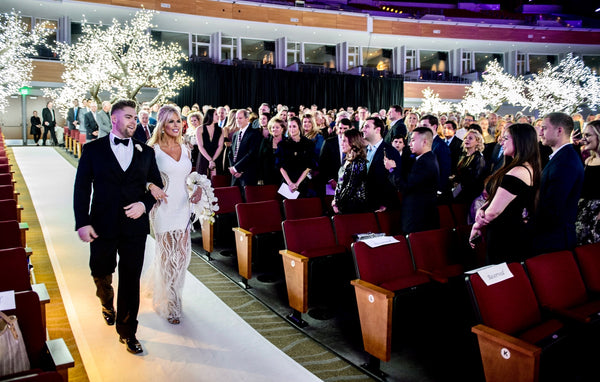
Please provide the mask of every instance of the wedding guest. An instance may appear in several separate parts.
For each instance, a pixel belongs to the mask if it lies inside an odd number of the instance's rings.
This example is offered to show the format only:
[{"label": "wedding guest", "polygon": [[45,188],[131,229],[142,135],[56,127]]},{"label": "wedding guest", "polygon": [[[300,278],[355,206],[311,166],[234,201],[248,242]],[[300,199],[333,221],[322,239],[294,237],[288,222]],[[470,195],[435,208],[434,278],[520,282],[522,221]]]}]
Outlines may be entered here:
[{"label": "wedding guest", "polygon": [[39,115],[38,117],[38,112],[34,110],[33,113],[32,117],[30,119],[31,125],[30,130],[30,134],[33,135],[33,138],[36,145],[39,146],[39,140],[41,136],[41,131],[42,125]]},{"label": "wedding guest", "polygon": [[223,161],[224,137],[222,130],[216,122],[215,117],[216,110],[211,108],[205,114],[201,129],[196,129],[196,136],[198,144],[199,153],[196,168],[198,173],[204,175],[210,175],[223,174],[223,169],[222,165]]},{"label": "wedding guest", "polygon": [[262,140],[259,152],[259,161],[260,165],[259,172],[259,180],[263,185],[272,184],[278,185],[281,184],[281,175],[278,168],[276,166],[276,159],[275,154],[279,144],[284,138],[287,129],[285,123],[279,118],[275,117],[270,120],[267,127],[269,132],[269,136]]},{"label": "wedding guest", "polygon": [[191,162],[193,167],[196,168],[199,152],[197,136],[198,132],[202,130],[202,114],[198,111],[192,111],[188,116],[188,127],[184,134],[183,138],[184,142],[188,145],[191,150]]},{"label": "wedding guest", "polygon": [[[453,179],[455,186],[453,189],[454,202],[461,203],[470,206],[475,199],[480,195],[483,190],[486,169],[485,160],[483,156],[484,145],[483,138],[480,133],[474,130],[469,130],[463,141],[463,154],[460,159],[457,166],[456,174]],[[471,219],[475,218],[472,215]]]},{"label": "wedding guest", "polygon": [[303,135],[303,130],[300,126],[301,123],[299,117],[291,117],[288,123],[288,137],[279,143],[276,153],[276,164],[285,182],[288,186],[290,192],[299,191],[302,197],[307,196],[308,192],[308,186],[307,177],[311,170],[315,168],[316,162],[315,156],[314,143]]},{"label": "wedding guest", "polygon": [[586,159],[585,164],[583,185],[580,199],[578,205],[578,213],[576,223],[577,245],[582,245],[600,242],[600,135],[600,121],[596,120],[588,123],[583,132],[582,138],[583,150],[589,152],[590,156]]},{"label": "wedding guest", "polygon": [[357,129],[345,130],[342,142],[342,151],[345,155],[345,162],[339,170],[339,175],[334,197],[332,202],[333,212],[342,214],[366,212],[368,210],[366,192],[367,164],[365,147],[362,135]]}]

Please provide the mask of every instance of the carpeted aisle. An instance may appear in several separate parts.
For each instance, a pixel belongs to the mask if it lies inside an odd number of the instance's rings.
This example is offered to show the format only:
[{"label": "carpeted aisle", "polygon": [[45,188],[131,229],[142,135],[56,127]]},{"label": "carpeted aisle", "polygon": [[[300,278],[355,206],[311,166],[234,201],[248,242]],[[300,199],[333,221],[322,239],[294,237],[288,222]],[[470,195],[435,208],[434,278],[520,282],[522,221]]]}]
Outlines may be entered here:
[{"label": "carpeted aisle", "polygon": [[[141,357],[126,353],[124,346],[118,342],[116,332],[102,321],[98,302],[88,268],[88,245],[79,241],[74,228],[72,209],[72,193],[75,169],[52,148],[26,147],[14,147],[13,151],[34,203],[69,321],[90,381],[144,381],[148,380],[201,381],[302,381],[319,380],[261,336],[194,277],[188,273],[184,295],[184,314],[181,325],[175,326],[169,324],[152,311],[150,298],[143,298],[140,310],[138,337],[146,351]],[[150,236],[147,243],[146,265],[150,263],[155,242]]]}]

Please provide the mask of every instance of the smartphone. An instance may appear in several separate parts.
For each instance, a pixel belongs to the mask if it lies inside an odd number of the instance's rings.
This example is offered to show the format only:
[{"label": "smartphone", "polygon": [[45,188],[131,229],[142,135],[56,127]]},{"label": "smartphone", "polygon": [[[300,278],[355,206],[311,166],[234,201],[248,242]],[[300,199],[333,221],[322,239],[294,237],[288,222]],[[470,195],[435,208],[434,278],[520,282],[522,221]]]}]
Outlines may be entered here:
[{"label": "smartphone", "polygon": [[471,244],[479,244],[482,240],[482,236],[478,234],[469,240]]}]

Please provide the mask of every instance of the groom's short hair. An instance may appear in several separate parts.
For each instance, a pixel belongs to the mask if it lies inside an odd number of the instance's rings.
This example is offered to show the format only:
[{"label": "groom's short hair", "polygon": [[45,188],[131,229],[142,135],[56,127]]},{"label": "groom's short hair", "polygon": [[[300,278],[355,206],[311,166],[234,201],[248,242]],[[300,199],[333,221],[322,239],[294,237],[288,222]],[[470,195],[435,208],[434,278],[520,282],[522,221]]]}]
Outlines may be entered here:
[{"label": "groom's short hair", "polygon": [[111,109],[111,114],[118,110],[121,110],[127,107],[132,107],[130,108],[136,109],[137,104],[135,100],[121,99],[123,100],[119,100],[115,103],[113,105]]}]

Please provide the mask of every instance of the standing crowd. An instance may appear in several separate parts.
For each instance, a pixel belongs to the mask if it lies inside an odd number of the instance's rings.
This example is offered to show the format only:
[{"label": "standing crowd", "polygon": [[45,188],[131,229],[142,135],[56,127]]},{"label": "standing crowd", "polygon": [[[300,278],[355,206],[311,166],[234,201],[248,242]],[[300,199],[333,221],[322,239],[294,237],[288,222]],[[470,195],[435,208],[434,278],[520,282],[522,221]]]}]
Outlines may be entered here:
[{"label": "standing crowd", "polygon": [[[374,112],[364,107],[320,111],[317,106],[292,108],[261,104],[258,110],[208,106],[142,105],[137,111],[133,100],[102,104],[101,112],[93,101],[85,113],[76,100],[66,116],[70,129],[84,130],[88,136],[75,181],[75,216],[80,239],[91,243],[91,266],[106,323],[116,325],[121,340],[133,354],[143,351],[135,336],[141,267],[140,258],[150,221],[157,238],[157,253],[152,273],[155,310],[172,324],[180,323],[183,279],[190,257],[190,203],[199,203],[203,191],[187,189],[187,176],[194,171],[207,177],[226,176],[243,191],[246,185],[278,185],[302,197],[318,196],[331,201],[331,214],[343,214],[400,209],[402,231],[406,234],[439,228],[438,204],[461,203],[470,211],[471,245],[486,242],[488,262],[520,261],[533,255],[600,241],[600,120],[553,112],[535,121],[524,115],[500,117],[494,113],[483,115],[422,115],[397,105]],[[120,286],[124,283],[123,299],[114,311],[111,282],[119,251]],[[106,155],[114,155],[117,161],[106,161]],[[31,118],[36,127],[47,125]]]}]

